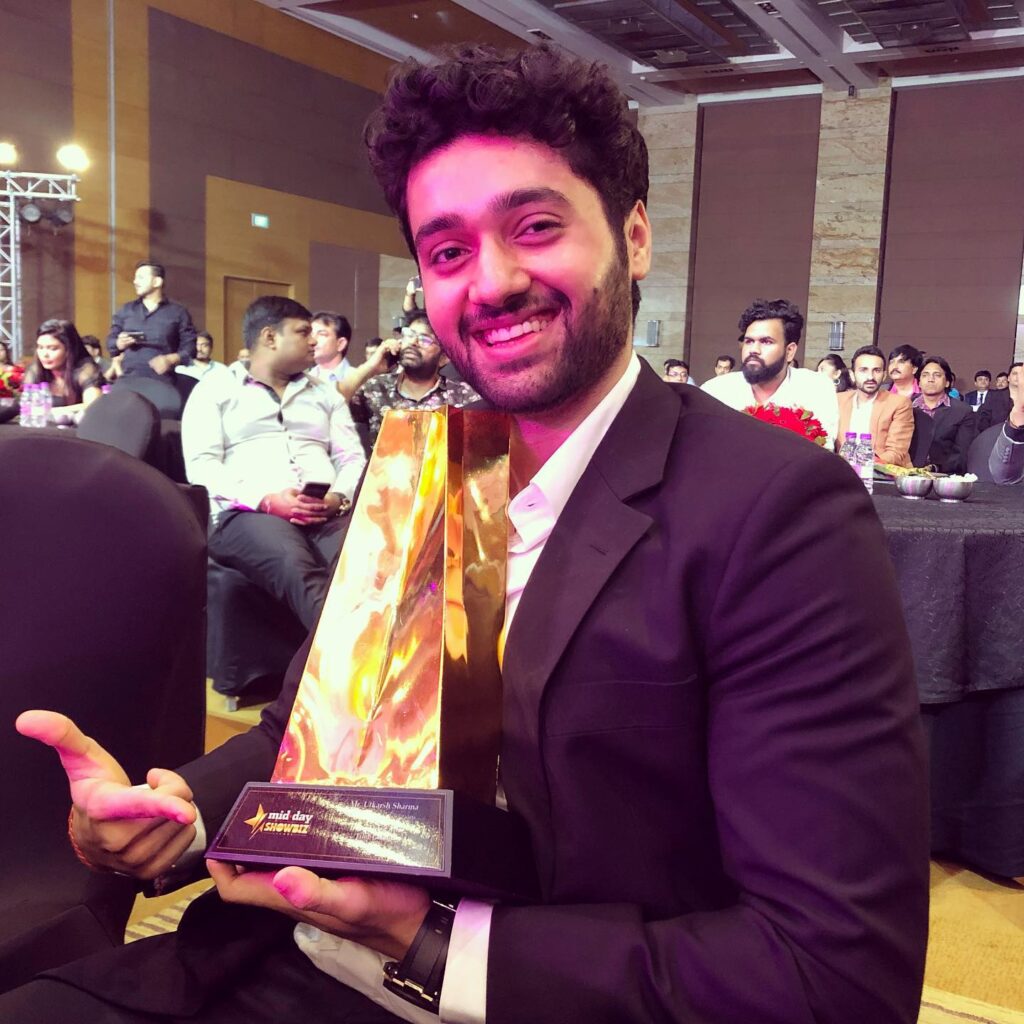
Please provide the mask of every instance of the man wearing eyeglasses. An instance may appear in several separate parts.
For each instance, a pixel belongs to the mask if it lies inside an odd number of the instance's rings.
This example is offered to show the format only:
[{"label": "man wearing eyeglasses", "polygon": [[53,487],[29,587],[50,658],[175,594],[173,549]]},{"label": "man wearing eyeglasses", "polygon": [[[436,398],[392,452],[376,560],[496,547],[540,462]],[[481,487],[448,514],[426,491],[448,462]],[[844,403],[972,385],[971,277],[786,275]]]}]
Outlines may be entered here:
[{"label": "man wearing eyeglasses", "polygon": [[458,408],[477,399],[478,395],[467,382],[452,380],[442,375],[441,370],[447,360],[440,347],[435,333],[424,311],[415,309],[405,314],[398,368],[394,372],[380,375],[369,380],[353,395],[350,404],[353,420],[367,425],[368,445],[373,448],[386,409],[435,409],[448,405]]}]

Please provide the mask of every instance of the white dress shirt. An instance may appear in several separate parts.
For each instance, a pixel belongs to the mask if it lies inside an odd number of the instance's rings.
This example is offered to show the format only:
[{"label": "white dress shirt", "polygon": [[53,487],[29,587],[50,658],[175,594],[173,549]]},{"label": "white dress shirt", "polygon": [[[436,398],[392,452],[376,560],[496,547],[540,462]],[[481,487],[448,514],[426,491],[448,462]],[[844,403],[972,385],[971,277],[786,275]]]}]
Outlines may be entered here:
[{"label": "white dress shirt", "polygon": [[194,388],[183,413],[181,431],[186,474],[190,482],[207,487],[213,523],[223,511],[235,508],[255,509],[265,495],[310,482],[328,482],[331,490],[352,499],[367,460],[345,400],[332,385],[320,383],[304,372],[290,381],[280,399],[271,388],[254,380],[243,363],[236,362],[225,373],[209,374]]},{"label": "white dress shirt", "polygon": [[877,394],[866,399],[859,390],[854,397],[851,410],[851,414],[848,432],[854,432],[859,436],[863,434],[872,434],[871,419],[873,407]]},{"label": "white dress shirt", "polygon": [[346,357],[342,357],[341,361],[335,366],[331,368],[326,368],[316,364],[308,371],[313,378],[332,383],[343,381],[351,366]]},{"label": "white dress shirt", "polygon": [[[510,525],[506,589],[505,635],[509,632],[520,599],[544,547],[576,485],[639,377],[641,363],[634,353],[620,379],[507,506]],[[486,982],[491,904],[465,899],[459,903],[454,921],[440,1001],[440,1021],[444,1024],[484,1024],[486,1008]],[[383,989],[383,964],[388,958],[350,941],[327,934],[312,926],[300,923],[294,931],[297,944],[319,968],[405,1020],[419,1024],[438,1022],[438,1016],[420,1009]]]},{"label": "white dress shirt", "polygon": [[210,375],[216,375],[229,370],[228,366],[222,362],[211,360],[204,363],[194,359],[188,366],[180,365],[175,366],[175,372],[184,376],[189,376],[201,380]]},{"label": "white dress shirt", "polygon": [[[834,447],[839,418],[838,401],[834,384],[827,376],[808,369],[790,367],[783,382],[767,403],[781,407],[800,408],[807,410],[818,420],[827,433],[826,446],[830,449]],[[709,379],[703,386],[703,390],[732,408],[741,411],[751,405],[757,404],[752,387],[746,380],[741,370]]]}]

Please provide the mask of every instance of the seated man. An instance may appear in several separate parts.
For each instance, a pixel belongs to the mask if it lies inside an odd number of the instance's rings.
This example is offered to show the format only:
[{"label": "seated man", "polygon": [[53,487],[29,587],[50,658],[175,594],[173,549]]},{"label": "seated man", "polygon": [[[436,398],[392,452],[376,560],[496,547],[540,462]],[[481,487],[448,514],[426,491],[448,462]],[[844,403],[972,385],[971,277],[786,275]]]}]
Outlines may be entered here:
[{"label": "seated man", "polygon": [[796,367],[796,355],[805,320],[798,307],[784,299],[770,300],[757,299],[740,316],[741,371],[716,376],[704,383],[703,390],[732,408],[742,410],[754,405],[769,405],[804,409],[816,417],[827,434],[826,447],[834,446],[838,422],[838,406],[835,388],[830,380],[812,370]]},{"label": "seated man", "polygon": [[1012,401],[1011,409],[996,439],[989,461],[989,469],[995,482],[999,484],[1014,484],[1024,482],[1024,363],[1017,362],[1012,365],[1008,373],[1008,389],[1004,393],[1009,394]]},{"label": "seated man", "polygon": [[920,392],[912,401],[915,426],[910,453],[913,466],[933,466],[942,473],[959,474],[966,472],[968,449],[977,432],[976,417],[970,406],[958,399],[951,398],[949,393],[954,377],[948,362],[942,356],[925,356],[917,376]]},{"label": "seated man", "polygon": [[386,409],[432,409],[447,405],[459,408],[480,397],[468,383],[450,380],[439,371],[447,361],[425,311],[414,310],[406,314],[399,360],[400,372],[384,373],[367,380],[352,397],[350,404],[353,420],[367,425],[369,447],[374,445]]},{"label": "seated man", "polygon": [[912,401],[920,392],[917,376],[922,364],[923,353],[914,346],[907,344],[901,344],[893,349],[889,355],[888,373],[890,378],[889,390],[905,397]]},{"label": "seated man", "polygon": [[210,375],[197,385],[187,405],[182,425],[182,442],[188,480],[209,491],[212,523],[208,553],[219,563],[234,568],[284,602],[308,630],[316,624],[329,582],[329,570],[345,533],[341,515],[348,510],[366,461],[344,399],[332,385],[318,382],[307,372],[314,361],[309,310],[287,297],[267,296],[255,300],[244,313],[243,336],[251,355],[248,368],[237,362],[222,374]]},{"label": "seated man", "polygon": [[909,451],[914,429],[914,422],[911,404],[907,398],[881,387],[886,373],[886,360],[883,351],[873,344],[859,348],[854,354],[852,365],[856,389],[838,393],[839,411],[839,422],[837,443],[841,443],[846,433],[871,434],[874,454],[876,462],[908,467],[911,465]]}]

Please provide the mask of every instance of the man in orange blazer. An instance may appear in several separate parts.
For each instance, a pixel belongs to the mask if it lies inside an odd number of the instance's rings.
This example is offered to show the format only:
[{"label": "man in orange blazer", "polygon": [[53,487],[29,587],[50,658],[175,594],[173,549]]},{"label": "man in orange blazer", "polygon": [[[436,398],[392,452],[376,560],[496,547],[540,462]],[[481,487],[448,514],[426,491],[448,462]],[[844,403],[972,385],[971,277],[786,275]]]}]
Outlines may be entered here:
[{"label": "man in orange blazer", "polygon": [[875,461],[907,467],[911,466],[909,451],[914,431],[914,422],[911,401],[895,392],[882,389],[881,385],[886,371],[886,359],[881,349],[873,345],[858,348],[853,357],[852,367],[856,388],[839,394],[839,425],[837,435],[837,446],[841,445],[846,432],[871,433]]}]

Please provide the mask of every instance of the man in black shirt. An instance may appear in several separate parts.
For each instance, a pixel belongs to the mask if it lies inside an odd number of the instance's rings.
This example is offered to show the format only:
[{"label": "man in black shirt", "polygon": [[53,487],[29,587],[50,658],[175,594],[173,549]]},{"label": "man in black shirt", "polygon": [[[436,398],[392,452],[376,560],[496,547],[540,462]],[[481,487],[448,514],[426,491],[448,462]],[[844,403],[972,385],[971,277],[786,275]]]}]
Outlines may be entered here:
[{"label": "man in black shirt", "polygon": [[[164,296],[165,269],[162,265],[145,260],[136,266],[133,282],[137,298],[121,307],[114,313],[106,344],[112,356],[122,355],[122,373],[118,386],[126,385],[152,399],[164,415],[180,415],[181,401],[174,384],[175,366],[190,364],[196,353],[197,333],[188,310],[184,306],[167,300]],[[141,378],[164,384],[164,388],[136,384]]]}]

